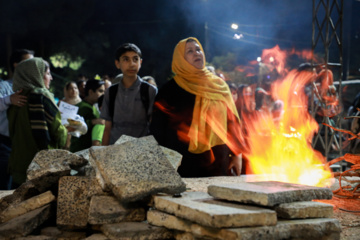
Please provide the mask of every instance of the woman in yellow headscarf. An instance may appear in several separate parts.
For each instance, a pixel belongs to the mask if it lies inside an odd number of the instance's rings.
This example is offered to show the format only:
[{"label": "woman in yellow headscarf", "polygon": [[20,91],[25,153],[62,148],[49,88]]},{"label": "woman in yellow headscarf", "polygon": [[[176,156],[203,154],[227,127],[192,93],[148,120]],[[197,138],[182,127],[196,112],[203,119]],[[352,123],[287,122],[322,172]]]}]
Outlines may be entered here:
[{"label": "woman in yellow headscarf", "polygon": [[202,46],[196,38],[190,37],[179,42],[175,48],[173,56],[172,69],[175,74],[174,78],[165,84],[160,90],[156,98],[151,126],[151,132],[161,145],[175,150],[183,155],[182,163],[178,170],[182,177],[193,177],[222,176],[232,174],[239,175],[241,170],[241,154],[243,141],[239,117],[228,86],[224,80],[211,73],[205,66],[205,58]]}]

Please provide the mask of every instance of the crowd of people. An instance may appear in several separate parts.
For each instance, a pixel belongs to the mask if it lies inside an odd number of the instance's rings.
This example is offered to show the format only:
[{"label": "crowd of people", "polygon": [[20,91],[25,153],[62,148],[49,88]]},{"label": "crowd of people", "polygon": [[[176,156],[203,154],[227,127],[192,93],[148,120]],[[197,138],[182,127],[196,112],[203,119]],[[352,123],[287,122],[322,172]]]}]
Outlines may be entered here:
[{"label": "crowd of people", "polygon": [[[247,124],[252,124],[248,120],[255,117],[262,111],[275,112],[281,105],[272,100],[266,87],[256,87],[248,85],[237,85],[226,80],[210,66],[205,66],[206,61],[201,43],[196,38],[190,37],[180,41],[174,48],[172,63],[173,78],[165,83],[158,91],[154,77],[148,76],[141,77],[138,75],[142,62],[142,53],[138,46],[129,42],[122,45],[115,51],[115,67],[122,72],[110,81],[108,78],[72,81],[67,82],[64,87],[64,98],[55,104],[54,97],[49,91],[52,78],[49,64],[41,58],[34,57],[34,52],[25,49],[14,51],[10,61],[14,73],[12,80],[0,80],[0,149],[1,189],[14,189],[26,181],[26,170],[36,153],[45,149],[65,149],[74,152],[100,145],[105,146],[113,144],[123,135],[138,137],[153,135],[160,145],[178,151],[183,157],[178,172],[183,177],[199,177],[237,175],[245,172],[247,160],[241,156],[246,149]],[[62,125],[59,105],[62,102],[78,107],[78,113],[87,125],[87,132],[78,137],[70,134],[77,130],[72,125]]]}]

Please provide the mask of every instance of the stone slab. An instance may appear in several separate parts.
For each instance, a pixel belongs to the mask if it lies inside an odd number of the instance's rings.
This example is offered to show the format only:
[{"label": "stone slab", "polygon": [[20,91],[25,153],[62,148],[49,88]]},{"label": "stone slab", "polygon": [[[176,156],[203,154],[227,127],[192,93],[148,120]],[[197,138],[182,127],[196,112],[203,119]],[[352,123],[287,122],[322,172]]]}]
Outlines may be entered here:
[{"label": "stone slab", "polygon": [[249,183],[227,184],[208,185],[208,193],[212,196],[216,198],[243,203],[247,203],[265,206],[274,206],[278,204],[299,201],[310,201],[316,199],[332,199],[332,193],[331,189],[296,184],[280,182],[270,181],[268,182],[255,182]]},{"label": "stone slab", "polygon": [[273,240],[288,239],[339,239],[341,230],[339,223],[336,219],[323,218],[319,219],[291,220],[281,220],[274,226],[249,227],[235,228],[209,228],[187,220],[162,212],[154,210],[148,212],[148,222],[153,225],[165,227],[169,229],[191,233],[191,235],[185,235],[185,237],[202,238],[233,240],[271,239]]},{"label": "stone slab", "polygon": [[273,209],[277,212],[278,217],[285,219],[293,219],[314,218],[331,218],[333,215],[333,205],[317,202],[308,201],[304,201],[302,202],[284,203],[277,206]]},{"label": "stone slab", "polygon": [[15,238],[12,240],[59,240],[55,237],[46,236],[38,235],[31,235],[24,237]]},{"label": "stone slab", "polygon": [[144,221],[146,216],[145,208],[139,204],[135,203],[128,203],[130,204],[121,203],[113,196],[93,196],[91,199],[90,204],[88,222],[93,225],[102,224],[116,223],[123,222]]},{"label": "stone slab", "polygon": [[19,186],[17,189],[13,190],[12,189],[13,193],[6,196],[0,199],[0,212],[1,212],[7,208],[10,204],[16,204],[37,195],[41,193],[32,181],[27,181]]},{"label": "stone slab", "polygon": [[275,225],[277,221],[276,211],[254,206],[228,203],[217,201],[206,193],[200,192],[184,192],[181,197],[163,196],[154,196],[154,207],[157,209],[174,215],[197,223],[201,225],[215,228],[230,227],[258,226],[271,225]]},{"label": "stone slab", "polygon": [[95,195],[99,195],[103,194],[102,190],[95,178],[82,177],[78,176],[65,176],[59,179],[59,187],[57,203],[57,225],[65,229],[81,229],[86,228],[88,222],[88,218],[90,202],[91,197]]},{"label": "stone slab", "polygon": [[0,222],[2,223],[21,215],[46,205],[55,200],[55,196],[50,192],[52,191],[48,191],[46,192],[41,194],[33,197],[24,201],[20,203],[11,205],[3,211],[0,215]]},{"label": "stone slab", "polygon": [[50,217],[51,213],[51,205],[47,205],[42,207],[12,219],[11,220],[0,225],[0,237],[6,238],[25,237],[31,233],[39,226],[43,223]]},{"label": "stone slab", "polygon": [[92,235],[84,239],[87,240],[109,240],[111,239],[107,237],[103,234],[97,233],[96,234],[92,234]]},{"label": "stone slab", "polygon": [[51,149],[47,150],[43,150],[37,153],[30,164],[27,171],[27,180],[31,180],[37,187],[41,192],[45,191],[54,184],[58,184],[57,183],[60,177],[70,175],[71,167],[79,167],[84,165],[88,162],[79,156],[66,150],[58,149]]},{"label": "stone slab", "polygon": [[150,225],[145,222],[123,222],[125,223],[106,224],[101,227],[102,231],[105,235],[111,239],[124,240],[138,240],[167,239],[173,239],[173,232],[165,228]]},{"label": "stone slab", "polygon": [[[171,149],[161,146],[160,146],[168,161],[169,161],[176,171],[181,164],[182,159],[182,155],[179,153]],[[137,139],[137,138],[125,135],[123,135],[114,143],[117,144],[121,144],[129,141],[133,141]]]},{"label": "stone slab", "polygon": [[186,190],[185,185],[180,176],[174,169],[168,161],[153,136],[147,136],[118,145],[113,145],[100,149],[90,149],[90,152],[106,184],[120,201],[125,202],[131,202],[140,200],[155,193],[162,192],[173,194],[180,193]]},{"label": "stone slab", "polygon": [[87,237],[85,236],[87,235],[85,231],[63,231],[56,227],[44,227],[46,228],[42,228],[40,232],[41,236],[45,236],[53,238],[57,240],[63,239],[64,240],[81,240]]}]

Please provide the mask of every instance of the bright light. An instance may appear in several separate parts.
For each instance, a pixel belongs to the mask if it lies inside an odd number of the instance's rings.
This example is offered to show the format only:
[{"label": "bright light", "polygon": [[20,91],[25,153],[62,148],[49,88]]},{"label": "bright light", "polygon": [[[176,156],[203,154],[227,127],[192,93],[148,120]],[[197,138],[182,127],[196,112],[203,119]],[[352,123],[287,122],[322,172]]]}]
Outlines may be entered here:
[{"label": "bright light", "polygon": [[275,61],[274,60],[274,57],[270,57],[269,60],[271,62]]},{"label": "bright light", "polygon": [[257,57],[257,62],[261,62],[262,58],[261,60],[261,57]]},{"label": "bright light", "polygon": [[243,38],[243,35],[241,34],[234,34],[233,39],[239,39]]},{"label": "bright light", "polygon": [[232,29],[237,30],[238,29],[238,25],[234,23],[232,23],[231,26]]}]

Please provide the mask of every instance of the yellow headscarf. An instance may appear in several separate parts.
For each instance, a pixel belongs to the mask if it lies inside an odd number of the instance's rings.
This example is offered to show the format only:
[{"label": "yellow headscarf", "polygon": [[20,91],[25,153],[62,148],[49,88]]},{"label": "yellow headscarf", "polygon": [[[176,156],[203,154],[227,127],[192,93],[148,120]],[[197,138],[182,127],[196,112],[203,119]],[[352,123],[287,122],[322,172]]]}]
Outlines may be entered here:
[{"label": "yellow headscarf", "polygon": [[224,80],[210,72],[205,66],[205,55],[204,58],[204,65],[202,69],[197,69],[184,59],[186,42],[192,38],[200,47],[203,53],[203,49],[199,41],[196,38],[190,37],[180,41],[175,48],[173,55],[172,66],[172,70],[175,74],[174,79],[179,86],[188,92],[196,95],[192,121],[188,135],[190,142],[188,150],[193,153],[201,153],[211,149],[214,146],[225,144],[229,146],[232,145],[228,132],[228,108],[234,116],[235,121],[240,125],[240,122],[237,111],[228,86]]}]

